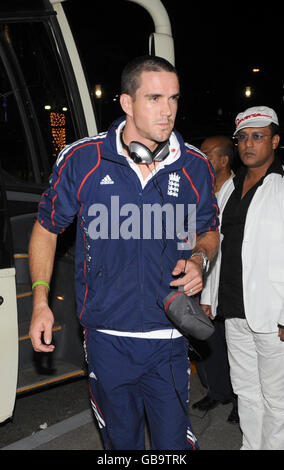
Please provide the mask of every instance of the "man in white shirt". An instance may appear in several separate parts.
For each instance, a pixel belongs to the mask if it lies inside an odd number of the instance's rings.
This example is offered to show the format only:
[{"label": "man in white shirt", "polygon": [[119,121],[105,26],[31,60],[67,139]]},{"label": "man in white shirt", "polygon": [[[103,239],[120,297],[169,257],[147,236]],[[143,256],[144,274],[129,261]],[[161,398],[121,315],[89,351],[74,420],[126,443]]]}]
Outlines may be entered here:
[{"label": "man in white shirt", "polygon": [[242,450],[284,450],[284,404],[283,400],[284,380],[284,246],[283,238],[284,228],[284,174],[283,167],[275,156],[275,151],[279,143],[279,131],[277,114],[271,109],[263,106],[248,109],[237,116],[235,133],[240,157],[244,166],[237,173],[233,180],[229,180],[223,185],[218,198],[220,212],[221,234],[221,248],[202,295],[201,302],[211,305],[212,316],[224,315],[231,377],[233,388],[238,397],[240,424],[243,434]]}]

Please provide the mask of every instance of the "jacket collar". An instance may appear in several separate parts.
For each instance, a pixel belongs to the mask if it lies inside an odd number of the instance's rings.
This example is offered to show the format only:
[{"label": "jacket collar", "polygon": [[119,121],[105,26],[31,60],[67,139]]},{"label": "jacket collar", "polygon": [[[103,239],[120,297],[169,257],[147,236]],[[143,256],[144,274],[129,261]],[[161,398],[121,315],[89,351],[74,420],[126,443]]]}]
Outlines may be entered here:
[{"label": "jacket collar", "polygon": [[[262,184],[264,180],[268,175],[273,173],[278,174],[280,174],[283,178],[284,174],[284,170],[282,165],[280,161],[276,156],[267,171],[266,174],[260,179],[259,184],[260,185]],[[233,179],[235,187],[237,187],[241,184],[242,185],[246,175],[247,171],[247,167],[243,166],[237,171],[237,172],[235,177]]]},{"label": "jacket collar", "polygon": [[[134,164],[130,158],[126,156],[123,150],[120,138],[120,133],[125,125],[125,117],[121,117],[115,121],[109,128],[102,150],[102,159],[111,160],[122,165]],[[171,133],[170,140],[170,152],[167,158],[158,164],[160,170],[167,167],[167,165],[171,165],[171,171],[181,168],[184,165],[183,158],[180,158],[186,148],[182,138],[178,132],[175,130]]]}]

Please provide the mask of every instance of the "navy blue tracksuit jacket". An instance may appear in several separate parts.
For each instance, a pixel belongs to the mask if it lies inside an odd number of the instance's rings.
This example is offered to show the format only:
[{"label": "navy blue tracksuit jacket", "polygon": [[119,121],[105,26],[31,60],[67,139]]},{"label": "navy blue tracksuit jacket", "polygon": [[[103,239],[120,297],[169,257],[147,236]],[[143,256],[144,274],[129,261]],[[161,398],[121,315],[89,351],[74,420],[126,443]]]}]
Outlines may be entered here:
[{"label": "navy blue tracksuit jacket", "polygon": [[136,332],[158,330],[172,327],[162,308],[162,299],[170,292],[169,284],[173,278],[171,273],[178,259],[190,257],[191,251],[178,249],[178,244],[182,241],[178,233],[167,234],[169,230],[166,224],[166,211],[163,211],[162,229],[152,215],[152,228],[143,215],[144,208],[167,207],[176,210],[177,206],[184,207],[184,215],[189,204],[196,206],[196,234],[218,230],[218,208],[214,193],[214,175],[212,167],[204,155],[194,147],[186,145],[178,133],[174,132],[171,139],[170,154],[176,154],[174,161],[160,170],[143,188],[137,175],[130,166],[125,156],[117,153],[118,140],[116,122],[107,132],[91,138],[85,138],[66,147],[59,155],[50,180],[50,187],[44,192],[39,206],[38,221],[47,229],[58,235],[77,217],[76,268],[76,293],[79,319],[84,327]]}]

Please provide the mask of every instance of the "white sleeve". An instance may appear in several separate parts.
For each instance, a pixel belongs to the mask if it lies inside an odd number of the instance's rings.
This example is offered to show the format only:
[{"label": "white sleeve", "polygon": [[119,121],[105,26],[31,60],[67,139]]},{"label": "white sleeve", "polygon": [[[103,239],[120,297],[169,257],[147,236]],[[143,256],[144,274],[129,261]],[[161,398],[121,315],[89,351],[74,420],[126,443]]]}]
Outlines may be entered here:
[{"label": "white sleeve", "polygon": [[200,299],[200,303],[206,305],[211,305],[211,282],[210,271],[208,274],[204,276],[204,287],[202,291]]}]

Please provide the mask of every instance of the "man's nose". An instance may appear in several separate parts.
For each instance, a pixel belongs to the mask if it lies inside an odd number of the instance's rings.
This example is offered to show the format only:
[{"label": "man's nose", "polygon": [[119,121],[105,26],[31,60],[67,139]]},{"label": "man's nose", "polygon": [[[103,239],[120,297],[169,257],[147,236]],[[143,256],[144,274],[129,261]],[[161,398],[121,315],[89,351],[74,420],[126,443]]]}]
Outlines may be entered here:
[{"label": "man's nose", "polygon": [[166,116],[170,116],[172,114],[172,110],[169,102],[167,101],[169,100],[165,100],[163,103],[161,111],[161,114]]},{"label": "man's nose", "polygon": [[246,143],[246,147],[250,147],[253,146],[254,140],[253,141],[253,136],[248,135],[247,138]]}]

